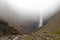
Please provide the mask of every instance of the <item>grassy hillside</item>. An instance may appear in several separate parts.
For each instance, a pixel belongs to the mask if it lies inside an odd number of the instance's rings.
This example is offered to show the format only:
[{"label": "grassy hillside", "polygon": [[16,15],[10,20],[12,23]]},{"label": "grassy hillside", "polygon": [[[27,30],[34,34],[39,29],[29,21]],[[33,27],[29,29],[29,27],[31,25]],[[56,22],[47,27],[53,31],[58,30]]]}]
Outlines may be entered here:
[{"label": "grassy hillside", "polygon": [[[60,32],[60,14],[57,15],[57,16],[52,19],[42,28],[38,31],[38,33],[47,32],[52,33],[59,32]],[[58,34],[59,34],[60,33],[58,33]]]}]

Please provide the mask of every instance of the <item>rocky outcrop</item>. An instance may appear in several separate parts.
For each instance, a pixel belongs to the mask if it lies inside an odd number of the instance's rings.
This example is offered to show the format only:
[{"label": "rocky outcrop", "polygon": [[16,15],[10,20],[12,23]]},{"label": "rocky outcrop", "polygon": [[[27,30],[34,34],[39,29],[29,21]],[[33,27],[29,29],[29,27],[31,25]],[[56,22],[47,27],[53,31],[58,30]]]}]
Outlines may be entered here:
[{"label": "rocky outcrop", "polygon": [[14,28],[9,25],[8,22],[4,21],[5,20],[0,19],[0,36],[4,35],[2,36],[6,35],[4,36],[9,35],[15,35],[20,33]]}]

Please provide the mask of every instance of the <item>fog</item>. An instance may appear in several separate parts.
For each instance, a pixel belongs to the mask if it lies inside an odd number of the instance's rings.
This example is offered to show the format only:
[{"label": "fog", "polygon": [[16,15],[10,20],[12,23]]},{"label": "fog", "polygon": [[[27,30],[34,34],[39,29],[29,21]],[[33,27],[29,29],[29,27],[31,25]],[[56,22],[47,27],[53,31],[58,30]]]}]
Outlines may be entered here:
[{"label": "fog", "polygon": [[25,28],[29,31],[31,31],[35,30],[39,27],[42,27],[43,26],[43,22],[46,20],[47,20],[58,13],[55,13],[59,11],[60,4],[59,6],[59,0],[0,0],[0,16],[4,18],[3,19],[7,21],[9,24],[10,25],[18,29],[19,27],[20,29],[23,25],[23,28]]}]

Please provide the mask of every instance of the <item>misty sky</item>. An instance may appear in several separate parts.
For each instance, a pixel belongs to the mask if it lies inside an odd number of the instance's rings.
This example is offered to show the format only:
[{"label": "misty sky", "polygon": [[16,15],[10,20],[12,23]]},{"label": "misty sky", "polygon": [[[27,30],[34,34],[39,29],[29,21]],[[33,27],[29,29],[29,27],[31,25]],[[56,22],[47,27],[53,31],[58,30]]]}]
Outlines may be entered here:
[{"label": "misty sky", "polygon": [[[20,25],[23,25],[26,26],[28,30],[29,28],[32,28],[33,26],[32,26],[32,23],[33,23],[33,25],[36,25],[37,24],[38,25],[38,23],[40,23],[39,25],[42,25],[42,21],[51,17],[51,16],[55,15],[55,12],[57,12],[59,8],[60,5],[59,5],[59,0],[0,0],[0,16],[3,17],[5,20],[7,20],[11,25],[14,25],[19,27]],[[35,22],[36,24],[34,24]],[[28,27],[29,26],[29,27]],[[35,27],[35,26],[34,27]]]}]

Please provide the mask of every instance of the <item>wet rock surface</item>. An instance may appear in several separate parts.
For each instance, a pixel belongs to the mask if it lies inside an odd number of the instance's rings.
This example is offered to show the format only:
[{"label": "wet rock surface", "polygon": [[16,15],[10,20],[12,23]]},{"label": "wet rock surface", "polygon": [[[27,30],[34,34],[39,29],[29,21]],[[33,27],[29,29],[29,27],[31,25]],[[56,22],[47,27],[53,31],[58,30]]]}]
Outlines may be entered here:
[{"label": "wet rock surface", "polygon": [[54,35],[47,33],[49,34],[48,37],[45,33],[42,35],[38,34],[34,34],[34,33],[30,35],[12,35],[8,36],[0,37],[1,40],[60,40],[60,36],[56,35]]}]

